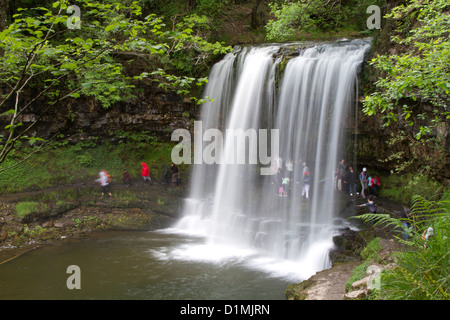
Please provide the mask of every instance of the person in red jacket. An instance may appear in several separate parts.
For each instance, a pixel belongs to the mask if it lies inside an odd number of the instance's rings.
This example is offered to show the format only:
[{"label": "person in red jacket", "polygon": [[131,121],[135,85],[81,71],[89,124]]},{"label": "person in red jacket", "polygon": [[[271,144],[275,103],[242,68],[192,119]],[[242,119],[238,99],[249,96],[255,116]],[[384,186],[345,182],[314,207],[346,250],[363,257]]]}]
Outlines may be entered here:
[{"label": "person in red jacket", "polygon": [[375,196],[377,195],[377,191],[380,186],[380,182],[378,177],[375,175],[370,177],[369,178],[369,184],[368,182],[369,190],[371,195]]},{"label": "person in red jacket", "polygon": [[144,180],[144,182],[151,182],[150,173],[148,166],[145,162],[143,162],[141,163],[142,167],[142,176]]}]

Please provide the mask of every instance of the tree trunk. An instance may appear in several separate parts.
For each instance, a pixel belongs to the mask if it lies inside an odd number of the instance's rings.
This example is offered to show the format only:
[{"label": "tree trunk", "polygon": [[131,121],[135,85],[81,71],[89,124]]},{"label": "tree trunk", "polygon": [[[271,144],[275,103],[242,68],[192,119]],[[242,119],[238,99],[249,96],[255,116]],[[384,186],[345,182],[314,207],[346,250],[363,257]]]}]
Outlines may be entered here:
[{"label": "tree trunk", "polygon": [[4,30],[7,26],[7,17],[9,5],[9,1],[7,0],[0,0],[0,32]]},{"label": "tree trunk", "polygon": [[251,21],[251,25],[252,29],[257,29],[258,27],[262,25],[261,16],[261,11],[260,13],[261,8],[262,0],[255,0],[252,10]]},{"label": "tree trunk", "polygon": [[[9,5],[9,1],[7,0],[0,0],[0,32],[4,30],[7,26],[7,18]],[[3,57],[4,53],[4,52],[3,48],[0,48],[0,57]]]}]

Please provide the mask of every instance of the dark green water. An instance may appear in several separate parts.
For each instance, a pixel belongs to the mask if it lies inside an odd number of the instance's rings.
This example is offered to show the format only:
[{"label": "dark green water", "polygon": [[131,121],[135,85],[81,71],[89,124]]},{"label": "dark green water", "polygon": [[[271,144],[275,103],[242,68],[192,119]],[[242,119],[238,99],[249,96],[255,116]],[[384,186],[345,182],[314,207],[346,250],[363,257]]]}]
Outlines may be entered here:
[{"label": "dark green water", "polygon": [[[202,245],[203,239],[167,233],[153,232],[109,232],[93,235],[88,239],[67,241],[37,249],[0,266],[0,299],[62,299],[66,300],[79,299],[95,299],[200,300],[238,300],[245,299],[268,300],[284,300],[286,287],[293,281],[272,276],[265,272],[250,268],[244,262],[246,258],[216,259]],[[66,271],[69,265],[77,265],[80,269],[80,281],[81,289],[68,289],[66,281],[72,275]]]}]

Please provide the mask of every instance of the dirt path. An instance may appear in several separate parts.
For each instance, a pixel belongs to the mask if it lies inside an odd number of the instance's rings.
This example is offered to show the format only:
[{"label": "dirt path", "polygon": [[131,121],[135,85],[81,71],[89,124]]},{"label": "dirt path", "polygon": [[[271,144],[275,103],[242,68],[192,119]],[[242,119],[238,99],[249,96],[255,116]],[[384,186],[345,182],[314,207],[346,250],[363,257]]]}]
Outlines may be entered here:
[{"label": "dirt path", "polygon": [[304,292],[305,296],[305,300],[342,300],[345,293],[345,285],[352,274],[354,268],[358,266],[361,262],[355,261],[336,265],[329,269],[321,271],[309,279],[311,285],[306,288]]},{"label": "dirt path", "polygon": [[[287,298],[294,300],[345,300],[344,295],[348,294],[345,287],[347,282],[353,274],[354,269],[360,265],[364,261],[356,260],[347,262],[334,264],[332,268],[318,272],[307,280],[300,283],[289,286],[287,293]],[[380,248],[377,252],[377,258],[378,262],[374,264],[381,268],[389,268],[396,261],[392,259],[393,252],[397,252],[404,249],[402,244],[392,239],[379,238]],[[360,299],[356,297],[350,298],[346,299]]]},{"label": "dirt path", "polygon": [[[159,184],[145,185],[141,183],[129,187],[118,184],[112,186],[113,198],[101,197],[99,186],[92,184],[63,186],[41,190],[0,195],[0,263],[30,248],[74,237],[83,237],[86,233],[98,232],[112,229],[117,230],[125,230],[158,229],[170,224],[179,214],[181,204],[185,196],[183,187],[170,186]],[[17,214],[16,207],[17,202],[37,202],[37,211],[26,215],[22,218]]]}]

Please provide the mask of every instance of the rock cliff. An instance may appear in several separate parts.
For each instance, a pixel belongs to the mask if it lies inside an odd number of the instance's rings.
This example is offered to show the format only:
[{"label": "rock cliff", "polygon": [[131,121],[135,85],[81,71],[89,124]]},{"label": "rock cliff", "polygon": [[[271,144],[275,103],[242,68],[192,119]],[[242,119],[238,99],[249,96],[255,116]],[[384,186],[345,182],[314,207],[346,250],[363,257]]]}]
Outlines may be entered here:
[{"label": "rock cliff", "polygon": [[[129,131],[138,132],[147,131],[164,140],[170,140],[171,132],[178,128],[190,129],[191,124],[190,117],[195,111],[195,105],[189,101],[185,101],[175,93],[167,92],[159,88],[153,83],[142,83],[136,87],[133,93],[134,97],[117,103],[109,108],[104,108],[99,102],[89,98],[81,98],[69,100],[44,114],[30,134],[47,139],[58,133],[62,134],[72,140],[78,141],[93,137],[109,140],[114,139],[116,131]],[[37,101],[27,113],[22,115],[22,121],[25,126],[37,120],[39,114],[45,104],[43,101]]]}]

